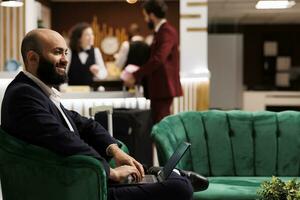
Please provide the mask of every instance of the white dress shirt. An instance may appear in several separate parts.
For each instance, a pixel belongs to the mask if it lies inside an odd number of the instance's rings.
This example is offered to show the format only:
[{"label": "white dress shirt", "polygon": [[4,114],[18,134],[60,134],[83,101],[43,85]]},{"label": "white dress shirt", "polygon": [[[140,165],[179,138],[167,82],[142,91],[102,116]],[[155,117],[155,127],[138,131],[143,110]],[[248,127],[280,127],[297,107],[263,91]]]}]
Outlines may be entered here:
[{"label": "white dress shirt", "polygon": [[167,22],[167,20],[165,19],[161,19],[161,20],[155,27],[154,31],[157,32],[158,32],[160,28],[163,24]]}]

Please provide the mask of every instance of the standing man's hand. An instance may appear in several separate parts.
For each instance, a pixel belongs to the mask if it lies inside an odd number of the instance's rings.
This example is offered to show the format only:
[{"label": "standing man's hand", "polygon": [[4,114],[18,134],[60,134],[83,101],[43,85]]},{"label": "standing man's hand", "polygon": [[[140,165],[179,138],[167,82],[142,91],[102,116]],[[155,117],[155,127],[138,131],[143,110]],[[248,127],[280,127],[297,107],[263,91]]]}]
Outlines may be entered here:
[{"label": "standing man's hand", "polygon": [[122,72],[120,76],[120,78],[124,81],[124,85],[128,87],[133,87],[135,85],[136,81],[134,76],[133,75],[134,72],[138,71],[140,67],[136,65],[130,64],[125,67],[125,68]]},{"label": "standing man's hand", "polygon": [[134,86],[136,81],[132,73],[128,72],[124,70],[123,70],[120,77],[122,77],[120,78],[124,81],[124,85],[128,87],[132,87]]},{"label": "standing man's hand", "polygon": [[144,172],[143,166],[137,161],[132,157],[127,154],[123,151],[116,145],[112,145],[110,149],[109,148],[110,153],[113,157],[115,159],[117,167],[118,166],[127,165],[133,167],[137,170],[137,174],[135,178],[135,180],[139,182],[143,178],[145,173]]}]

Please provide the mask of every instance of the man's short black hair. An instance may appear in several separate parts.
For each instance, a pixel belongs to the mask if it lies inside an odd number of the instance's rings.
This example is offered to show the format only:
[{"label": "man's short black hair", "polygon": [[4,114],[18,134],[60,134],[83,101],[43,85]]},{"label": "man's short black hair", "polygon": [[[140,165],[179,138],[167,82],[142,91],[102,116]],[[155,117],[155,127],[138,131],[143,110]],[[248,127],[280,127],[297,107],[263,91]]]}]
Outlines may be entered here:
[{"label": "man's short black hair", "polygon": [[37,33],[28,33],[24,38],[22,41],[21,48],[21,52],[24,63],[26,63],[27,60],[26,55],[30,50],[34,51],[40,55],[41,55],[42,51],[42,47],[40,39]]},{"label": "man's short black hair", "polygon": [[163,0],[146,0],[143,5],[143,7],[147,13],[148,14],[153,13],[156,17],[161,18],[165,18],[166,13],[168,8],[166,4]]}]

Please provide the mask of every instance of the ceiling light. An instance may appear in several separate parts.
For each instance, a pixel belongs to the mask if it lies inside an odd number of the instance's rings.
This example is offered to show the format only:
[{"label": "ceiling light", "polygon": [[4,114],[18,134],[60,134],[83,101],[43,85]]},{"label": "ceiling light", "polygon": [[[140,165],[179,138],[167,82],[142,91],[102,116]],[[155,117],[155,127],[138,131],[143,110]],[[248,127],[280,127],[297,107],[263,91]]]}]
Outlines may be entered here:
[{"label": "ceiling light", "polygon": [[284,9],[289,8],[295,5],[296,4],[294,0],[291,1],[287,0],[260,0],[256,5],[256,9]]},{"label": "ceiling light", "polygon": [[22,0],[2,0],[0,3],[1,6],[8,7],[19,7],[23,6],[23,4]]},{"label": "ceiling light", "polygon": [[126,0],[129,4],[133,4],[137,2],[137,0]]}]

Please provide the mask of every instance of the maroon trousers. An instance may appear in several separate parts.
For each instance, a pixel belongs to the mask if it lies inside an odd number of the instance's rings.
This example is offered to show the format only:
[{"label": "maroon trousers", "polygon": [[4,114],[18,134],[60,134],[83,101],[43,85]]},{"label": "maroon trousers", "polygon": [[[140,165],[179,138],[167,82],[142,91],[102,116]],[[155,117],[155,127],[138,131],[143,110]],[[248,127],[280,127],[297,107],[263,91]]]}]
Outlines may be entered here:
[{"label": "maroon trousers", "polygon": [[169,98],[159,99],[151,99],[151,109],[153,122],[154,124],[159,122],[162,119],[167,116],[171,114],[171,106],[173,101],[173,97]]}]

